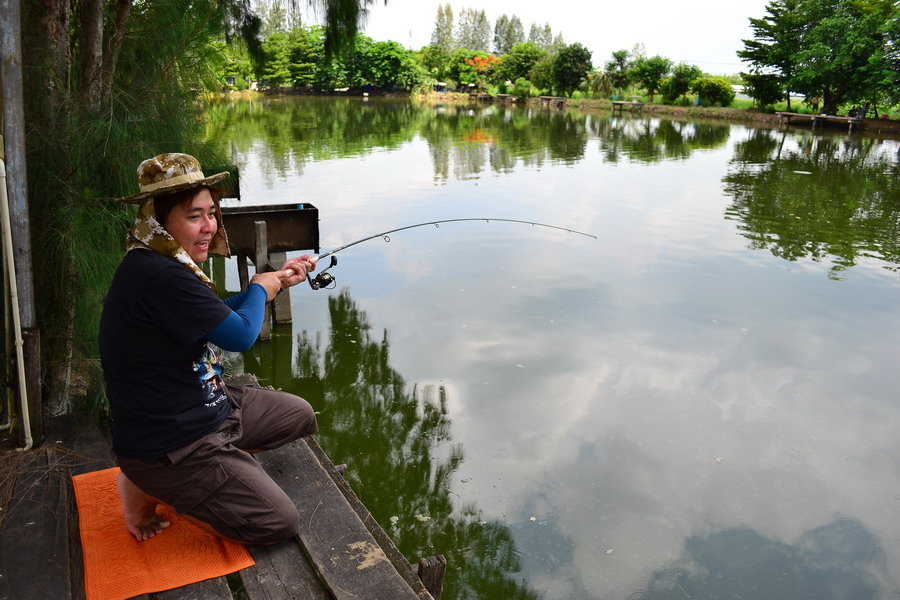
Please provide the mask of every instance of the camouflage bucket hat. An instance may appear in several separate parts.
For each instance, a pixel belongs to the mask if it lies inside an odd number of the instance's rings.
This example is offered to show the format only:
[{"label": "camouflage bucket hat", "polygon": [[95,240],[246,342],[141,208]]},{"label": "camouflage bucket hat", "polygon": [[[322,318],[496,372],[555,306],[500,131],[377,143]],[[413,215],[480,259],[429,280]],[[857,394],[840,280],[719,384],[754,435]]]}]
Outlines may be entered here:
[{"label": "camouflage bucket hat", "polygon": [[213,187],[228,176],[229,172],[223,172],[207,177],[202,171],[199,161],[191,155],[180,153],[164,153],[143,161],[136,170],[140,187],[140,192],[130,196],[118,198],[118,201],[129,203],[140,203],[149,198],[178,192],[189,189],[200,187]]}]

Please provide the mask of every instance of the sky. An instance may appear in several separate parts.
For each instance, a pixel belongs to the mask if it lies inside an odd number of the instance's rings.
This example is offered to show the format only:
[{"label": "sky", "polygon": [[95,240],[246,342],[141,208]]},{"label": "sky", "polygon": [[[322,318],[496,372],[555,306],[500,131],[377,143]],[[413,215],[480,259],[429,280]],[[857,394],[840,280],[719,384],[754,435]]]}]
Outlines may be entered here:
[{"label": "sky", "polygon": [[612,52],[624,49],[629,51],[638,43],[644,44],[646,56],[660,55],[674,61],[692,64],[711,74],[732,74],[746,69],[735,54],[743,47],[741,40],[752,38],[748,18],[764,17],[767,0],[624,0],[616,3],[605,0],[554,0],[538,2],[531,0],[482,0],[478,2],[421,0],[378,0],[371,7],[363,32],[376,41],[396,40],[408,48],[417,49],[429,44],[439,5],[450,3],[455,19],[465,7],[484,10],[492,27],[500,15],[517,16],[522,21],[526,37],[532,23],[540,25],[549,24],[554,35],[561,32],[567,44],[580,43],[592,51],[592,62],[596,68],[611,59]]}]

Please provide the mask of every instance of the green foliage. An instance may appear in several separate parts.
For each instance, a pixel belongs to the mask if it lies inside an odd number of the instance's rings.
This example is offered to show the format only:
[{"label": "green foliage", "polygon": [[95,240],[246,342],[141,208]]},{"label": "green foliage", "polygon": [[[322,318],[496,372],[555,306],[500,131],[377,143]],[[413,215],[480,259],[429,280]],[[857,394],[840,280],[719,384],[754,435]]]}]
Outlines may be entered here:
[{"label": "green foliage", "polygon": [[772,106],[782,100],[785,96],[783,89],[783,82],[781,76],[774,74],[742,74],[744,82],[743,86],[745,93],[751,97],[754,101],[754,105],[760,108],[764,108]]},{"label": "green foliage", "polygon": [[[174,148],[196,155],[204,165],[225,163],[201,143],[204,124],[196,90],[220,88],[225,63],[219,42],[226,14],[218,2],[195,0],[187,12],[184,2],[145,3],[131,11],[129,29],[143,33],[124,39],[116,70],[111,75],[108,99],[99,111],[90,111],[80,96],[79,69],[66,65],[72,79],[58,80],[43,58],[59,39],[45,35],[46,3],[26,3],[23,24],[24,91],[28,161],[29,214],[32,236],[34,290],[45,361],[54,373],[61,367],[72,367],[99,399],[103,393],[96,362],[99,312],[114,271],[124,252],[124,234],[134,215],[131,208],[111,200],[137,191],[135,168],[141,160]],[[70,19],[73,40],[81,34],[82,20]],[[49,377],[44,383],[53,389],[57,382]]]},{"label": "green foliage", "polygon": [[754,74],[776,74],[780,76],[787,90],[803,92],[808,96],[821,96],[824,111],[833,115],[843,103],[885,100],[891,102],[900,99],[897,51],[897,44],[900,15],[900,4],[893,0],[773,0],[767,7],[767,13],[762,19],[750,19],[755,34],[752,40],[743,40],[745,48],[738,55],[750,63]]},{"label": "green foliage", "polygon": [[459,20],[457,23],[456,46],[473,51],[489,52],[491,45],[491,27],[484,10],[479,10],[467,8],[461,11]]},{"label": "green foliage", "polygon": [[550,93],[553,91],[555,82],[554,75],[554,66],[555,56],[547,55],[536,62],[529,73],[528,78],[538,89]]},{"label": "green foliage", "polygon": [[423,47],[420,56],[421,65],[436,81],[445,81],[449,76],[451,57],[451,53],[440,46],[436,45],[432,45]]},{"label": "green foliage", "polygon": [[510,53],[505,55],[499,67],[499,72],[501,76],[512,81],[516,81],[520,78],[526,78],[534,65],[542,58],[547,55],[547,52],[532,42],[521,42],[514,45]]},{"label": "green foliage", "polygon": [[508,17],[505,13],[497,19],[494,29],[494,51],[498,54],[506,54],[510,53],[516,44],[524,42],[524,30],[520,19],[516,16]]},{"label": "green foliage", "polygon": [[382,87],[395,87],[409,90],[420,81],[420,69],[410,53],[397,42],[388,41],[373,43],[361,57],[360,64],[361,68],[360,77],[366,83]]},{"label": "green foliage", "polygon": [[575,43],[561,49],[555,58],[553,65],[553,75],[556,88],[565,95],[569,95],[580,86],[585,77],[592,70],[591,57],[591,52],[581,44]]},{"label": "green foliage", "polygon": [[289,86],[292,82],[292,74],[290,68],[290,56],[291,52],[288,35],[282,32],[275,32],[263,42],[262,47],[264,58],[263,69],[260,74],[261,78],[269,81],[273,87]]},{"label": "green foliage", "polygon": [[701,69],[697,66],[680,63],[674,67],[671,76],[662,81],[660,89],[665,103],[672,104],[680,97],[686,95],[690,90],[692,83],[702,75]]},{"label": "green foliage", "polygon": [[605,63],[604,72],[613,90],[622,90],[628,87],[632,79],[631,74],[632,65],[629,59],[630,53],[626,50],[620,50],[612,53],[612,60]]},{"label": "green foliage", "polygon": [[700,99],[702,105],[709,106],[719,104],[724,107],[730,106],[735,97],[735,93],[730,84],[722,78],[699,78],[693,82],[691,89]]},{"label": "green foliage", "polygon": [[530,81],[523,77],[521,77],[515,80],[514,87],[515,87],[514,92],[517,97],[523,100],[534,97],[538,95],[538,91]]},{"label": "green foliage", "polygon": [[553,46],[553,37],[550,25],[546,23],[542,26],[532,23],[527,41],[533,43],[547,52],[550,52]]},{"label": "green foliage", "polygon": [[663,79],[670,73],[672,66],[672,61],[659,55],[649,58],[643,57],[639,57],[635,60],[630,73],[633,80],[645,89],[652,103],[655,94],[659,92]]},{"label": "green foliage", "polygon": [[430,46],[438,49],[445,54],[449,54],[455,48],[453,29],[453,14],[451,5],[448,3],[445,5],[439,5],[437,12],[434,29],[432,34]]}]

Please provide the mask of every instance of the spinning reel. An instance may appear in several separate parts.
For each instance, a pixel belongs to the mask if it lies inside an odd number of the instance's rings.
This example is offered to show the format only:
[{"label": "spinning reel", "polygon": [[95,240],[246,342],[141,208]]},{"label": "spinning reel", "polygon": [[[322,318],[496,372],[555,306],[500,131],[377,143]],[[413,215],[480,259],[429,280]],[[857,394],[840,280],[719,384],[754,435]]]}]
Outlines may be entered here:
[{"label": "spinning reel", "polygon": [[335,256],[331,254],[329,265],[314,277],[307,277],[310,286],[313,290],[326,289],[332,289],[336,284],[336,278],[330,273],[328,271],[337,264],[337,260]]}]

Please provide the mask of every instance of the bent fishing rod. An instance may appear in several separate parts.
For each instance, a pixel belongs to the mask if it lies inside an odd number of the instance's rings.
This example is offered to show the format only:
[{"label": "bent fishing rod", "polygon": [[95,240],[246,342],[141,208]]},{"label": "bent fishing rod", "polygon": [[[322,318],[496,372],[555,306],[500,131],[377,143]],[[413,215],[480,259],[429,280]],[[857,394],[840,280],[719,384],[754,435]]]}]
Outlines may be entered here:
[{"label": "bent fishing rod", "polygon": [[310,287],[314,290],[332,288],[336,281],[332,274],[328,272],[331,268],[337,265],[336,253],[351,247],[376,238],[381,238],[386,242],[391,242],[390,234],[411,229],[432,225],[436,228],[445,223],[483,221],[487,223],[494,222],[505,222],[531,225],[559,230],[596,239],[595,235],[560,226],[524,220],[500,218],[455,218],[438,220],[404,226],[371,235],[351,242],[316,256],[311,257],[310,261],[314,264],[326,257],[331,257],[329,265],[314,277],[307,277]]}]

